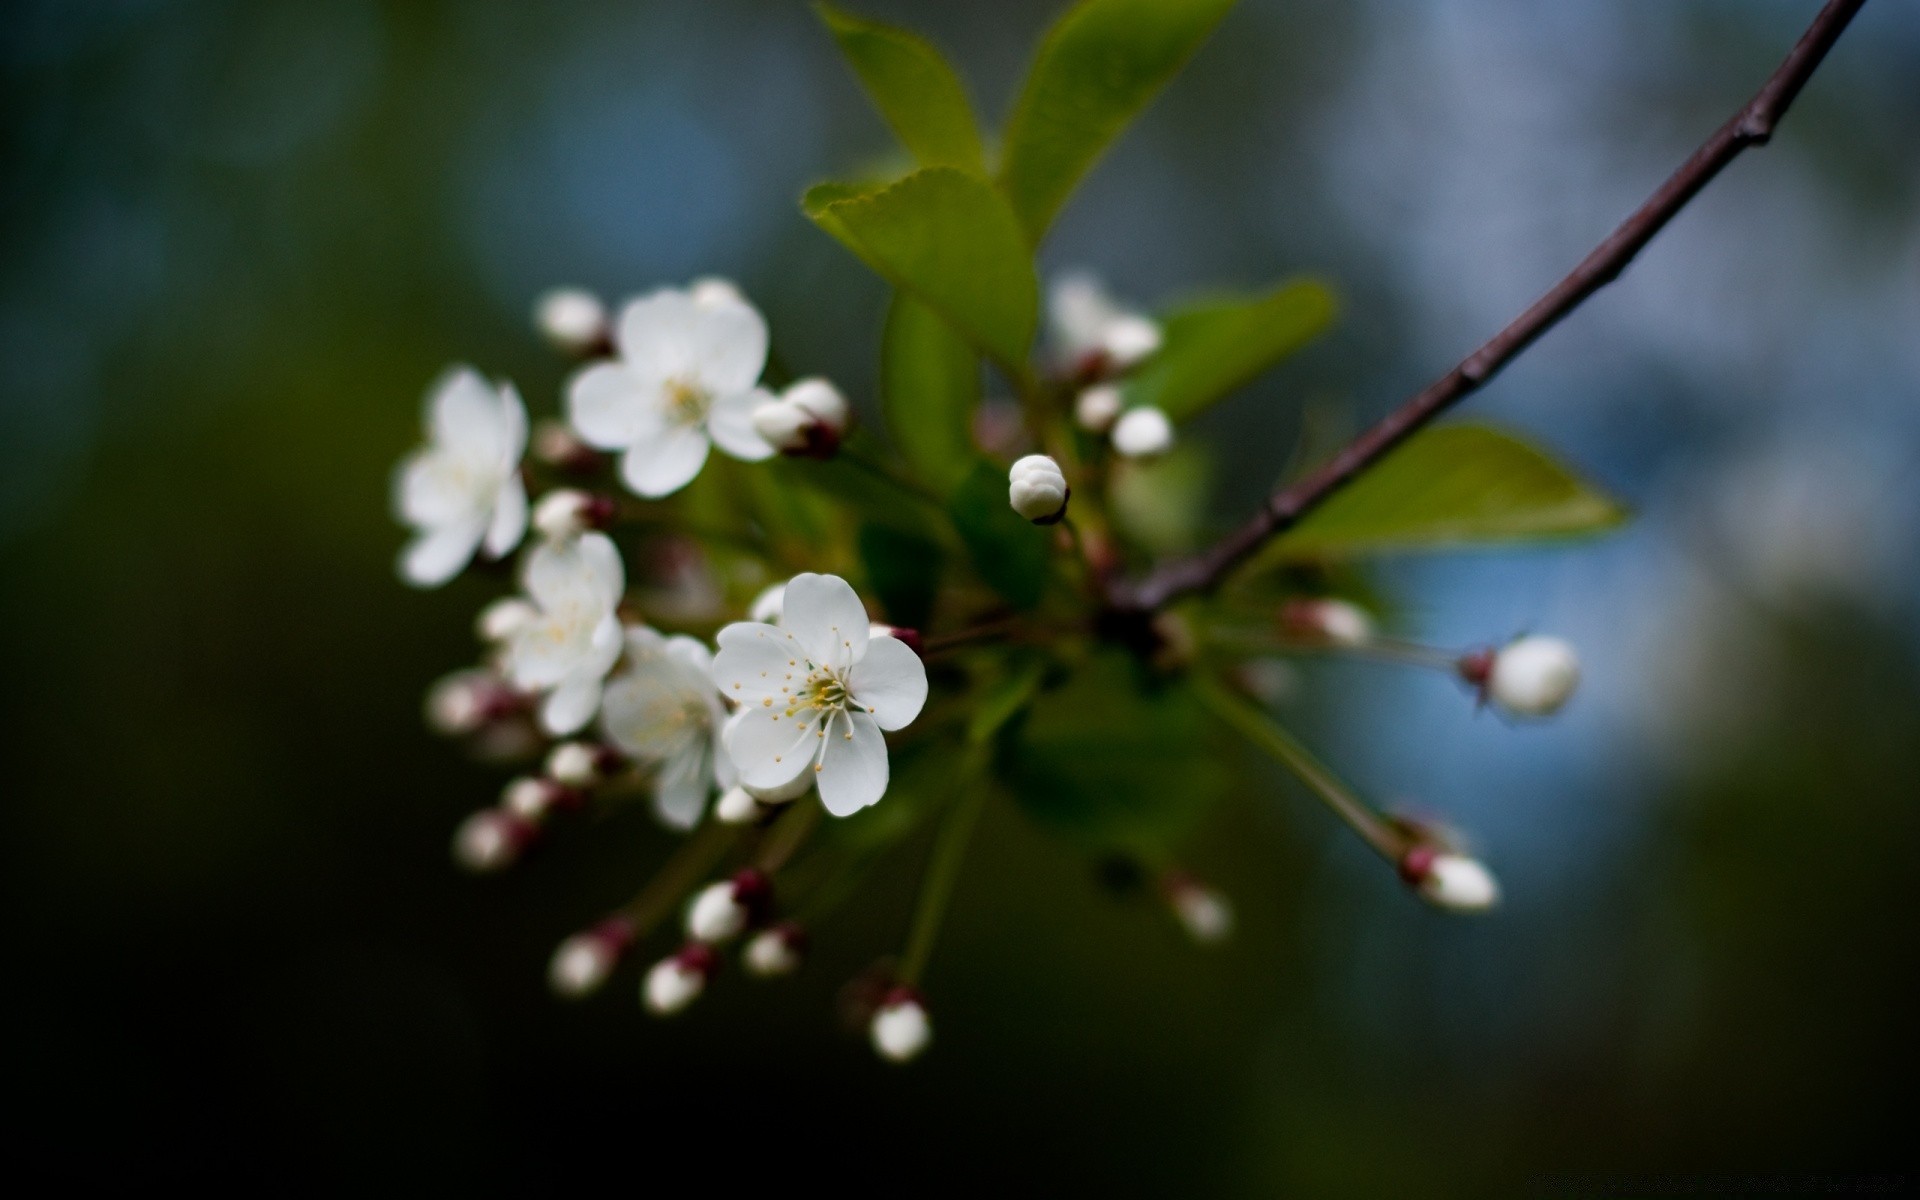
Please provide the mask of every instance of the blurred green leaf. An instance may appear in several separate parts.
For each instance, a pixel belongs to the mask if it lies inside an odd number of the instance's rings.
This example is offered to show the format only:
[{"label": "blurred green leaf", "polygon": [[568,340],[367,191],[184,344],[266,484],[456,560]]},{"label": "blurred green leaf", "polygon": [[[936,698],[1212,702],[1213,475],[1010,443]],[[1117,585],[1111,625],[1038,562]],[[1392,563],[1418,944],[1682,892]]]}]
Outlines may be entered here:
[{"label": "blurred green leaf", "polygon": [[1117,135],[1188,60],[1233,5],[1234,0],[1083,0],[1055,24],[1043,41],[1006,128],[1001,181],[1031,241],[1037,244],[1074,187]]},{"label": "blurred green leaf", "polygon": [[1212,489],[1214,464],[1206,446],[1189,441],[1177,443],[1171,452],[1157,459],[1127,462],[1113,472],[1108,497],[1115,527],[1133,541],[1158,555],[1190,550],[1196,543]]},{"label": "blurred green leaf", "polygon": [[863,521],[931,540],[939,540],[941,526],[932,503],[855,465],[845,457],[826,460],[781,457],[764,464],[767,473],[783,489],[807,489],[839,503]]},{"label": "blurred green leaf", "polygon": [[1263,296],[1210,299],[1173,312],[1163,320],[1164,344],[1126,384],[1128,404],[1158,406],[1176,421],[1190,419],[1220,399],[1247,384],[1306,344],[1330,325],[1336,306],[1331,291],[1318,281],[1307,279],[1285,282]]},{"label": "blurred green leaf", "polygon": [[1402,549],[1425,549],[1597,532],[1619,524],[1627,514],[1620,504],[1584,482],[1542,450],[1501,431],[1474,423],[1435,427],[1414,436],[1371,471],[1327,500],[1267,552],[1275,559],[1348,555]]},{"label": "blurred green leaf", "polygon": [[1123,651],[1105,650],[1092,657],[1061,686],[1041,693],[1033,702],[1006,764],[1019,803],[1040,821],[1084,843],[1105,848],[1124,847],[1157,861],[1227,787],[1228,773],[1223,756],[1209,750],[1214,724],[1182,683],[1147,679],[1140,664]]},{"label": "blurred green leaf", "polygon": [[1005,472],[989,464],[979,461],[956,489],[950,503],[951,517],[982,578],[1018,609],[1028,609],[1037,605],[1046,587],[1051,533],[1021,518],[1010,506]]},{"label": "blurred green leaf", "polygon": [[826,3],[814,6],[868,92],[870,99],[901,142],[925,165],[951,165],[984,174],[984,157],[977,125],[962,82],[935,47],[913,32],[857,17]]},{"label": "blurred green leaf", "polygon": [[860,192],[843,184],[823,184],[808,190],[802,202],[806,214],[895,286],[909,292],[942,315],[963,336],[1012,372],[1021,370],[1038,320],[1038,287],[1030,257],[1018,223],[1005,198],[983,179],[950,167],[928,167],[876,191]]},{"label": "blurred green leaf", "polygon": [[926,627],[935,600],[945,555],[939,544],[927,538],[884,525],[866,524],[859,530],[858,545],[870,589],[880,602],[888,623],[918,629]]},{"label": "blurred green leaf", "polygon": [[1036,657],[1019,666],[1009,675],[988,686],[978,698],[969,721],[967,740],[978,743],[988,740],[1024,709],[1043,678],[1047,668],[1047,660]]},{"label": "blurred green leaf", "polygon": [[946,495],[966,475],[976,456],[971,431],[972,415],[981,395],[980,366],[976,353],[940,316],[908,296],[897,292],[890,307],[883,335],[881,367],[881,406],[892,440],[915,474],[936,491]]}]

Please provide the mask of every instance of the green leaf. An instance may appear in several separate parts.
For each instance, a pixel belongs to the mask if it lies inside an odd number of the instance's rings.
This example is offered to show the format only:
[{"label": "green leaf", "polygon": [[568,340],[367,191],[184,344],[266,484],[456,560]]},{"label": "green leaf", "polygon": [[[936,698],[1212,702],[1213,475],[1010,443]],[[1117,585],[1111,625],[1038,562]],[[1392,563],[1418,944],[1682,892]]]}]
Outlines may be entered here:
[{"label": "green leaf", "polygon": [[867,523],[881,525],[899,532],[931,540],[939,538],[938,508],[933,503],[865,470],[841,456],[827,461],[780,457],[764,463],[761,469],[784,490],[805,489],[839,503]]},{"label": "green leaf", "polygon": [[1590,533],[1616,526],[1627,516],[1621,505],[1581,480],[1543,451],[1496,429],[1472,423],[1434,427],[1413,437],[1366,474],[1333,496],[1274,544],[1272,558],[1332,557],[1392,550],[1428,549]]},{"label": "green leaf", "polygon": [[1163,347],[1141,367],[1125,387],[1129,405],[1157,405],[1176,421],[1190,419],[1218,400],[1244,386],[1305,345],[1329,325],[1336,311],[1332,293],[1317,280],[1294,280],[1260,296],[1213,299],[1178,310],[1163,318]]},{"label": "green leaf", "polygon": [[967,737],[973,743],[985,743],[1025,708],[1046,673],[1047,660],[1035,657],[986,688],[977,699],[969,722]]},{"label": "green leaf", "polygon": [[1084,843],[1104,848],[1123,847],[1158,859],[1225,790],[1230,779],[1222,756],[1216,752],[1214,726],[1184,683],[1152,679],[1125,651],[1109,650],[1096,654],[1061,686],[1038,696],[1021,727],[1006,765],[1018,801],[1032,816]]},{"label": "green leaf", "polygon": [[1011,509],[1005,472],[981,461],[961,482],[950,501],[950,514],[980,576],[1016,608],[1029,609],[1038,604],[1047,583],[1050,531],[1030,524]]},{"label": "green leaf", "polygon": [[890,307],[883,334],[881,368],[881,408],[894,443],[917,476],[941,494],[948,494],[966,474],[976,457],[971,430],[973,412],[980,398],[981,385],[979,356],[936,313],[906,295],[896,294]]},{"label": "green leaf", "polygon": [[961,81],[934,46],[909,31],[856,17],[823,2],[815,6],[882,116],[908,150],[924,165],[951,165],[984,174],[984,157],[976,122]]},{"label": "green leaf", "polygon": [[1003,196],[982,179],[950,167],[928,167],[879,190],[861,193],[842,184],[824,184],[809,190],[801,204],[809,217],[848,247],[880,275],[934,309],[973,344],[1014,373],[1021,370],[1037,324],[1039,287],[1018,222]]},{"label": "green leaf", "polygon": [[1031,241],[1037,244],[1073,188],[1119,133],[1188,60],[1233,5],[1234,0],[1083,0],[1056,23],[1044,40],[1005,130],[1002,182]]},{"label": "green leaf", "polygon": [[858,545],[870,589],[880,602],[886,619],[891,624],[918,629],[926,626],[934,604],[945,556],[939,544],[926,538],[882,525],[866,524],[859,530]]}]

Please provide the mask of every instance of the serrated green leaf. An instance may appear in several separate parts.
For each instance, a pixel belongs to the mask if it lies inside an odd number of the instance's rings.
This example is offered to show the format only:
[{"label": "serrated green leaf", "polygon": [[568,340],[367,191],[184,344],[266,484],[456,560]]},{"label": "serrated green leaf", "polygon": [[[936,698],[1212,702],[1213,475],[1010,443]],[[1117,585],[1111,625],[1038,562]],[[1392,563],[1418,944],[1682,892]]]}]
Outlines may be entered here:
[{"label": "serrated green leaf", "polygon": [[949,494],[970,469],[976,455],[971,432],[972,416],[981,396],[980,359],[962,337],[928,307],[898,292],[890,306],[883,334],[881,368],[881,407],[893,442],[916,475],[940,494]]},{"label": "serrated green leaf", "polygon": [[1082,0],[1053,26],[1043,41],[1006,128],[1001,180],[1032,242],[1037,244],[1073,188],[1119,133],[1190,58],[1232,6],[1235,0]]},{"label": "serrated green leaf", "polygon": [[1050,532],[1021,518],[1010,506],[1005,472],[981,461],[962,480],[950,500],[950,512],[955,527],[968,549],[978,574],[1016,608],[1029,609],[1038,604],[1047,583]]},{"label": "serrated green leaf", "polygon": [[805,213],[886,279],[935,310],[975,346],[1014,373],[1022,369],[1038,320],[1038,284],[1020,226],[1005,198],[983,179],[951,167],[928,167],[876,191],[862,192],[840,184],[823,184],[808,190],[802,202]]},{"label": "serrated green leaf", "polygon": [[935,600],[945,556],[940,545],[928,538],[883,525],[863,524],[858,536],[858,547],[870,590],[881,605],[884,617],[890,624],[918,629],[926,626]]},{"label": "serrated green leaf", "polygon": [[1289,281],[1261,296],[1212,299],[1178,309],[1163,319],[1164,344],[1127,383],[1125,390],[1129,405],[1157,405],[1176,421],[1188,420],[1222,398],[1240,388],[1304,346],[1331,324],[1336,305],[1330,290],[1314,279]]},{"label": "serrated green leaf", "polygon": [[1336,557],[1396,550],[1420,550],[1593,533],[1618,525],[1627,515],[1621,505],[1576,476],[1547,453],[1511,435],[1483,425],[1457,424],[1435,427],[1414,436],[1375,467],[1313,511],[1268,552],[1273,558]]},{"label": "serrated green leaf", "polygon": [[907,149],[924,165],[951,165],[984,174],[984,157],[977,125],[962,82],[935,47],[913,32],[857,17],[822,2],[815,7],[881,115]]},{"label": "serrated green leaf", "polygon": [[1019,804],[1038,820],[1091,846],[1129,848],[1157,859],[1225,789],[1229,778],[1221,756],[1213,751],[1213,723],[1183,683],[1150,679],[1136,661],[1122,651],[1110,650],[1095,655],[1062,685],[1037,696],[1004,764]]}]

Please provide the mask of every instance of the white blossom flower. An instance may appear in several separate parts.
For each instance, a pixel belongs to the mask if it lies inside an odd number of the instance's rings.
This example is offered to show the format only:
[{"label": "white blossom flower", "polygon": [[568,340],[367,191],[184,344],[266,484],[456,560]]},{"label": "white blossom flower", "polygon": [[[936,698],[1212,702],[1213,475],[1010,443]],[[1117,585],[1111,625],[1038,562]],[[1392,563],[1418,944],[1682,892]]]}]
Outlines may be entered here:
[{"label": "white blossom flower", "polygon": [[603,346],[608,336],[608,313],[602,301],[592,293],[580,288],[562,287],[544,292],[535,303],[534,318],[536,328],[551,345],[566,354],[583,355]]},{"label": "white blossom flower", "polygon": [[1551,715],[1565,704],[1577,686],[1580,672],[1577,654],[1570,644],[1558,638],[1534,635],[1519,638],[1494,652],[1484,685],[1487,698],[1513,715],[1533,717]]},{"label": "white blossom flower", "polygon": [[541,724],[553,735],[571,734],[586,725],[600,705],[603,681],[622,651],[621,629],[616,610],[624,590],[624,571],[616,548],[604,534],[588,533],[575,538],[540,543],[528,555],[523,566],[523,587],[539,613],[515,631],[506,644],[505,669],[511,680],[520,688],[547,693],[540,710]]},{"label": "white blossom flower", "polygon": [[752,414],[753,428],[778,451],[791,455],[830,456],[838,446],[848,427],[851,415],[850,405],[838,389],[823,378],[806,378],[792,384],[778,396],[756,407]]},{"label": "white blossom flower", "polygon": [[750,789],[783,787],[812,776],[826,809],[842,817],[878,801],[888,785],[888,758],[882,731],[900,729],[916,718],[928,694],[925,667],[909,647],[891,637],[871,638],[868,617],[854,590],[838,576],[805,573],[792,578],[785,591],[782,626],[741,621],[721,630],[712,675],[722,694],[743,707],[737,721],[729,722],[725,743],[744,785]]},{"label": "white blossom flower", "polygon": [[428,444],[403,461],[394,478],[394,505],[399,520],[416,530],[416,537],[403,551],[398,566],[404,580],[417,587],[439,586],[458,574],[482,546],[491,558],[501,558],[519,544],[528,523],[527,498],[518,470],[527,442],[527,419],[523,404],[510,383],[490,384],[469,367],[457,367],[444,374],[431,391],[426,406]]},{"label": "white blossom flower", "polygon": [[771,456],[774,448],[753,428],[752,412],[773,395],[757,385],[768,352],[768,332],[761,314],[741,298],[718,293],[701,299],[686,291],[664,289],[628,303],[615,329],[619,358],[589,366],[572,378],[567,390],[570,421],[586,442],[601,449],[623,451],[619,469],[627,485],[642,496],[658,498],[679,490],[698,474],[713,443],[735,458],[754,462]]},{"label": "white blossom flower", "polygon": [[870,1024],[870,1036],[876,1051],[891,1062],[904,1063],[918,1057],[931,1042],[931,1022],[925,1006],[911,992],[901,989],[887,999],[875,1013]]},{"label": "white blossom flower", "polygon": [[789,921],[757,933],[749,940],[742,953],[743,963],[750,973],[763,978],[770,978],[790,974],[800,967],[804,953],[806,941],[804,933],[799,926]]},{"label": "white blossom flower", "polygon": [[674,829],[690,829],[698,822],[716,786],[731,787],[736,779],[720,738],[727,713],[713,682],[711,652],[698,640],[682,635],[666,637],[647,627],[628,627],[624,662],[607,685],[602,702],[601,728],[608,740],[628,756],[655,765],[654,802],[659,819]]},{"label": "white blossom flower", "polygon": [[1126,458],[1144,458],[1158,456],[1170,450],[1174,441],[1174,431],[1170,420],[1161,409],[1151,406],[1141,406],[1125,411],[1113,426],[1110,439],[1115,452]]},{"label": "white blossom flower", "polygon": [[1097,278],[1084,272],[1062,276],[1049,291],[1048,308],[1051,337],[1064,368],[1079,371],[1092,359],[1100,374],[1122,372],[1159,350],[1162,340],[1161,328],[1151,319],[1117,305]]},{"label": "white blossom flower", "polygon": [[1075,422],[1085,431],[1095,434],[1104,434],[1110,429],[1119,416],[1123,406],[1122,395],[1119,388],[1111,384],[1100,384],[1083,390],[1076,397],[1074,411]]},{"label": "white blossom flower", "polygon": [[1009,496],[1011,507],[1022,517],[1039,525],[1054,524],[1065,514],[1070,491],[1063,473],[1053,458],[1041,454],[1032,454],[1017,460],[1009,471]]}]

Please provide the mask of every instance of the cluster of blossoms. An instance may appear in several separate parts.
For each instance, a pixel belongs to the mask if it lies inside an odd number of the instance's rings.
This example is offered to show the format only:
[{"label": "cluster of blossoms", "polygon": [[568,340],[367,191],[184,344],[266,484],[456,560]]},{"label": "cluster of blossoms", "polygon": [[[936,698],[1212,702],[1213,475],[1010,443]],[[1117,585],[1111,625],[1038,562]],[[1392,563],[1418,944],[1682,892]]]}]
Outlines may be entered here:
[{"label": "cluster of blossoms", "polygon": [[[397,517],[414,531],[399,559],[400,577],[419,588],[447,585],[478,560],[516,559],[517,591],[480,608],[481,660],[431,687],[427,720],[485,760],[522,767],[454,836],[455,859],[478,872],[518,863],[578,815],[642,799],[679,844],[634,897],[560,943],[548,970],[556,994],[584,998],[644,954],[638,995],[653,1014],[681,1013],[706,991],[729,958],[760,979],[794,974],[874,861],[936,826],[906,944],[841,989],[879,1056],[906,1062],[929,1046],[933,1029],[922,978],[984,803],[1006,800],[1092,859],[1115,893],[1154,896],[1159,917],[1203,945],[1229,939],[1234,905],[1182,857],[1185,836],[1209,803],[1271,790],[1229,775],[1228,729],[1277,760],[1390,865],[1411,894],[1446,913],[1486,912],[1500,897],[1494,876],[1441,821],[1375,810],[1275,720],[1291,698],[1290,656],[1346,654],[1449,672],[1484,706],[1513,719],[1551,716],[1576,690],[1579,662],[1567,643],[1538,635],[1458,653],[1382,633],[1352,557],[1373,543],[1327,535],[1287,553],[1275,502],[1244,533],[1201,549],[1197,515],[1173,522],[1168,479],[1205,448],[1175,445],[1175,427],[1277,363],[1329,320],[1332,304],[1311,280],[1150,317],[1117,301],[1089,274],[1057,278],[1042,305],[1031,257],[1061,196],[1059,164],[1027,170],[1020,156],[1053,154],[1073,131],[1009,129],[1000,169],[987,171],[983,138],[952,142],[953,120],[910,147],[936,159],[890,186],[826,185],[802,206],[896,288],[884,336],[883,434],[857,422],[846,393],[822,377],[786,377],[760,311],[730,282],[712,277],[634,297],[616,310],[577,288],[549,292],[534,307],[537,331],[572,363],[553,417],[532,424],[514,387],[456,367],[426,397],[426,445],[402,462],[393,487]],[[951,71],[922,40],[819,6],[897,129],[926,112],[890,89]],[[1609,525],[1616,509],[1563,472],[1551,509],[1502,526],[1570,533]],[[1558,471],[1542,453],[1485,430],[1468,432],[1496,493],[1465,516],[1505,502],[1498,461],[1521,462],[1529,480]],[[1183,17],[1180,53],[1088,46],[1060,61],[1181,61],[1212,24]],[[1058,38],[1124,37],[1138,22],[1068,20]],[[1432,533],[1434,513],[1401,511],[1389,534]],[[978,402],[988,363],[1019,403]],[[876,45],[918,66],[869,72]],[[1129,112],[1077,124],[1108,138]],[[1004,281],[1007,297],[972,285],[975,272]],[[1075,172],[1096,158],[1104,140],[1075,152]],[[1156,562],[1170,537],[1186,556]],[[1466,518],[1438,522],[1456,539]]]}]

